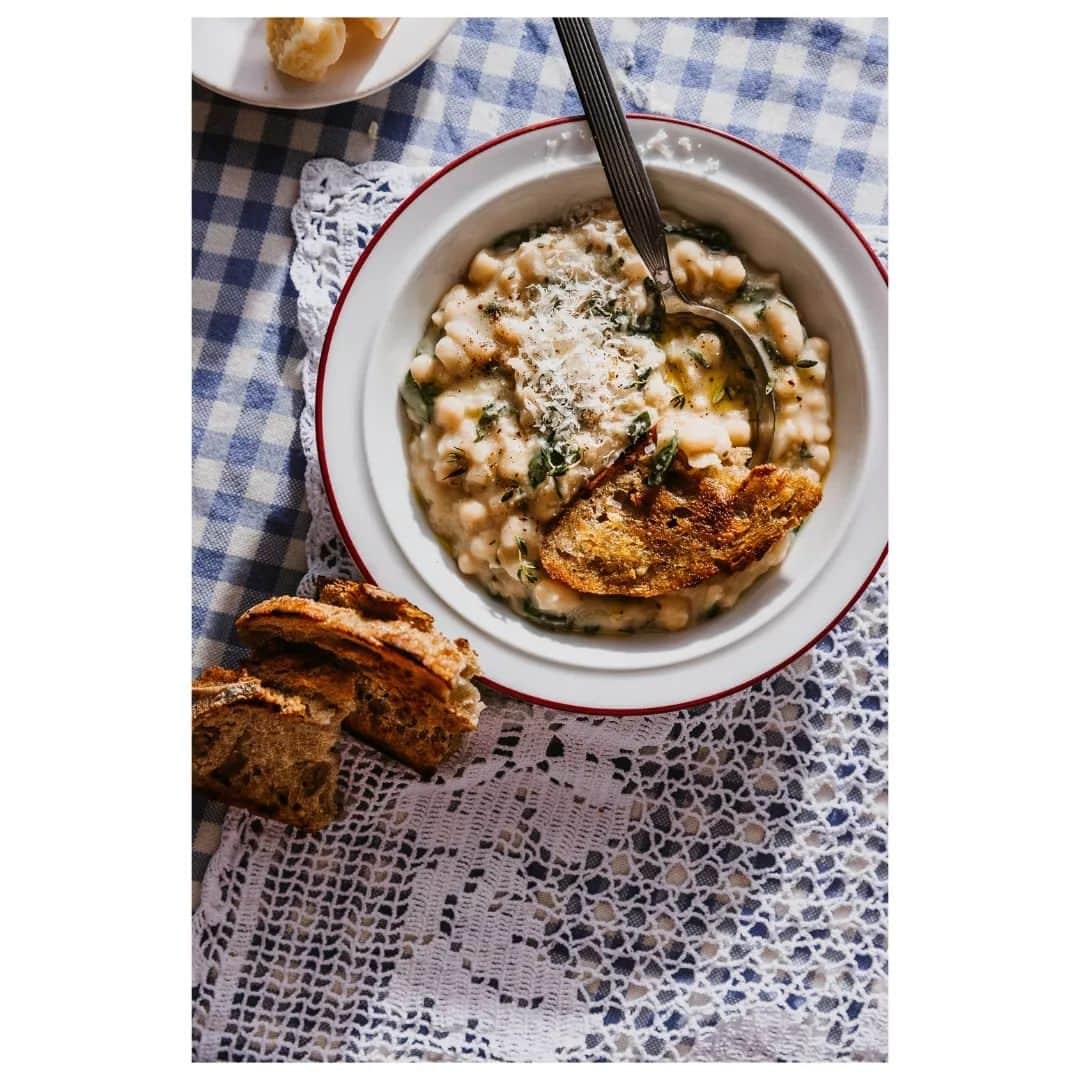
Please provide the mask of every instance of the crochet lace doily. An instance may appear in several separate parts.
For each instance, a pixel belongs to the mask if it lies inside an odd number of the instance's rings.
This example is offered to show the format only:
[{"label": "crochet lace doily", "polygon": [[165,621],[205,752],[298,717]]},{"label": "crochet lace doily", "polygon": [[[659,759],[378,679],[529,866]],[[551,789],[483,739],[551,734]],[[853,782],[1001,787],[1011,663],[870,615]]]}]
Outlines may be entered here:
[{"label": "crochet lace doily", "polygon": [[[232,810],[206,877],[194,927],[194,1056],[201,1060],[882,1060],[886,1054],[886,579],[882,571],[849,614],[816,647],[778,674],[724,701],[652,717],[596,718],[558,712],[485,692],[488,709],[461,754],[426,782],[356,742],[345,740],[341,777],[347,815],[315,837]],[[317,160],[305,167],[294,222],[298,241],[292,270],[307,356],[301,433],[308,462],[311,572],[356,575],[335,530],[317,468],[312,403],[323,333],[346,274],[375,228],[420,178],[397,165]]]}]

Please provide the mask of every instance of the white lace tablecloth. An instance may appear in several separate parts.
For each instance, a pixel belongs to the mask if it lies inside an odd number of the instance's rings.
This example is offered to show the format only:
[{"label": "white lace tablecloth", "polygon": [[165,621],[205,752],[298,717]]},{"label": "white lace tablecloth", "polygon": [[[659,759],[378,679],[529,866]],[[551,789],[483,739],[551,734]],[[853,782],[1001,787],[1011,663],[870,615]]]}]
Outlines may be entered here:
[{"label": "white lace tablecloth", "polygon": [[[886,1054],[886,578],[883,570],[844,620],[812,650],[772,678],[721,702],[651,717],[595,718],[562,713],[485,692],[488,709],[461,754],[428,783],[349,739],[341,768],[347,816],[315,837],[232,810],[204,881],[194,936],[194,1056],[201,1060],[509,1059],[514,1060],[882,1060]],[[420,177],[402,166],[371,163],[354,167],[323,158],[305,166],[293,219],[298,243],[292,269],[307,355],[303,375],[307,403],[301,422],[312,523],[307,556],[311,573],[355,574],[328,512],[317,465],[312,408],[321,338],[344,279],[374,229]],[[884,253],[884,234],[870,239]]]}]

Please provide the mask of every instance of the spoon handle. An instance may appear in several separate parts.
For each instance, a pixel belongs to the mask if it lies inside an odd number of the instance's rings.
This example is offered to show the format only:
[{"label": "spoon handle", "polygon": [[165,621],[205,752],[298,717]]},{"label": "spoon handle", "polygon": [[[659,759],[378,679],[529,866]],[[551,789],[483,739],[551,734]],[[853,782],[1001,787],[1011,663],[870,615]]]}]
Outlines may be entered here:
[{"label": "spoon handle", "polygon": [[629,132],[626,120],[589,20],[585,18],[553,18],[554,23],[613,197],[628,235],[657,285],[666,293],[673,286],[663,223],[654,191]]}]

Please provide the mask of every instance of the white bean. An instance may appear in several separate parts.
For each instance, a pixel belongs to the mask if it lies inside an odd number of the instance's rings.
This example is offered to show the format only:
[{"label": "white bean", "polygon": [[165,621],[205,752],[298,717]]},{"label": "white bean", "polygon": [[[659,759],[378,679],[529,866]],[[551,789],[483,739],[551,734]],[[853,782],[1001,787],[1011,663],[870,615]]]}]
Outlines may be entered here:
[{"label": "white bean", "polygon": [[661,599],[657,620],[665,629],[676,630],[684,628],[690,620],[690,604],[686,598],[679,596],[666,596]]},{"label": "white bean", "polygon": [[435,357],[429,353],[421,352],[415,356],[410,366],[410,371],[413,377],[418,383],[422,383],[430,381],[434,373],[435,365]]},{"label": "white bean", "polygon": [[646,267],[643,261],[636,255],[627,258],[622,268],[623,273],[629,282],[634,283],[643,281],[648,275]]},{"label": "white bean", "polygon": [[722,346],[719,338],[716,334],[704,332],[697,335],[694,340],[694,346],[710,366],[715,365],[722,356]]},{"label": "white bean", "polygon": [[459,504],[457,509],[459,518],[463,527],[470,531],[478,527],[487,518],[487,509],[482,503],[475,499],[467,499]]},{"label": "white bean", "polygon": [[778,348],[783,357],[793,362],[797,359],[805,341],[805,333],[794,308],[774,299],[767,302],[764,311],[764,321]]},{"label": "white bean", "polygon": [[724,290],[731,291],[737,290],[746,279],[746,270],[741,260],[732,253],[716,260],[713,269],[713,278]]},{"label": "white bean", "polygon": [[474,284],[481,287],[488,285],[501,268],[502,264],[488,250],[484,249],[475,255],[469,267],[468,278]]},{"label": "white bean", "polygon": [[545,577],[540,579],[535,585],[532,598],[537,607],[544,611],[554,614],[569,614],[574,611],[580,602],[579,594],[561,583],[553,581]]},{"label": "white bean", "polygon": [[748,420],[738,412],[732,411],[724,414],[728,435],[732,446],[746,446],[750,444],[751,434],[751,427]]},{"label": "white bean", "polygon": [[435,355],[450,375],[460,375],[467,371],[471,365],[468,357],[460,344],[451,337],[443,335],[437,342],[435,348]]},{"label": "white bean", "polygon": [[486,530],[473,537],[468,546],[468,552],[482,565],[486,565],[491,559],[495,550],[494,536]]},{"label": "white bean", "polygon": [[465,417],[465,404],[460,395],[450,392],[439,394],[434,403],[434,418],[436,423],[446,431],[455,430],[459,427]]},{"label": "white bean", "polygon": [[522,246],[517,257],[517,266],[523,280],[530,282],[540,280],[548,275],[548,268],[542,252],[537,245],[530,243]]},{"label": "white bean", "polygon": [[711,262],[708,255],[697,242],[683,238],[672,246],[670,253],[673,275],[680,286],[688,285],[691,290],[698,293],[704,291],[711,275]]},{"label": "white bean", "polygon": [[731,446],[727,425],[724,421],[715,416],[702,416],[690,414],[678,420],[679,446],[687,455],[708,452],[722,453]]},{"label": "white bean", "polygon": [[529,450],[519,442],[506,445],[502,448],[496,468],[497,474],[504,479],[524,482],[527,475],[530,458]]}]

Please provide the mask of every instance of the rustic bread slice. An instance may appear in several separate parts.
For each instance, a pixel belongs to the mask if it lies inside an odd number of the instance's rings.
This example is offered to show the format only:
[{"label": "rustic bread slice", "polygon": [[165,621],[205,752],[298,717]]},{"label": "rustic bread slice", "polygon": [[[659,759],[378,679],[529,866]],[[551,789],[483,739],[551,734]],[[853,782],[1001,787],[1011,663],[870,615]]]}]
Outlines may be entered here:
[{"label": "rustic bread slice", "polygon": [[462,732],[454,723],[447,724],[446,704],[434,699],[399,690],[370,676],[347,662],[338,661],[316,647],[302,646],[279,652],[265,651],[246,665],[247,671],[271,688],[309,700],[318,700],[339,711],[344,729],[428,777],[460,744]]},{"label": "rustic bread slice", "polygon": [[360,674],[357,681],[354,708],[344,717],[343,726],[352,734],[414,769],[425,777],[432,775],[437,767],[457,750],[463,737],[462,728],[445,724],[445,710],[434,701],[420,699],[406,691]]},{"label": "rustic bread slice", "polygon": [[337,818],[339,807],[336,791],[339,762],[337,748],[343,711],[324,700],[283,693],[267,685],[248,671],[210,668],[192,683],[192,769],[194,786],[226,802],[313,832]]},{"label": "rustic bread slice", "polygon": [[280,596],[257,605],[237,619],[238,634],[260,654],[307,644],[359,669],[378,683],[425,702],[433,699],[442,706],[443,726],[460,731],[474,730],[483,704],[470,678],[477,673],[476,655],[464,639],[452,641],[434,629],[429,616],[399,598],[376,587],[354,582],[321,582],[318,600]]},{"label": "rustic bread slice", "polygon": [[470,677],[478,673],[476,655],[464,638],[453,642],[435,630],[431,617],[403,599],[372,586],[346,581],[321,581],[317,601],[283,596],[255,606],[236,621],[241,637],[254,647],[254,655],[241,670],[209,669],[193,683],[193,780],[196,786],[225,801],[312,831],[321,828],[337,817],[338,744],[342,727],[427,776],[458,747],[464,732],[475,728],[483,703]]},{"label": "rustic bread slice", "polygon": [[768,550],[792,529],[801,524],[818,505],[822,496],[822,485],[809,470],[792,470],[768,464],[755,467],[741,482],[728,504],[728,511],[717,542],[718,559],[723,569],[734,572],[743,569],[764,556]]},{"label": "rustic bread slice", "polygon": [[659,484],[648,484],[657,446],[650,437],[622,455],[610,468],[600,473],[554,523],[542,540],[539,562],[551,577],[587,594],[653,597],[695,585],[723,571],[736,572],[757,560],[815,508],[821,497],[820,483],[810,474],[763,464],[749,471],[739,468],[692,470],[679,452]]}]

